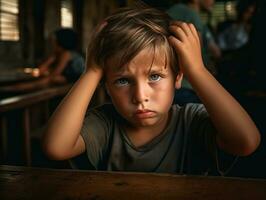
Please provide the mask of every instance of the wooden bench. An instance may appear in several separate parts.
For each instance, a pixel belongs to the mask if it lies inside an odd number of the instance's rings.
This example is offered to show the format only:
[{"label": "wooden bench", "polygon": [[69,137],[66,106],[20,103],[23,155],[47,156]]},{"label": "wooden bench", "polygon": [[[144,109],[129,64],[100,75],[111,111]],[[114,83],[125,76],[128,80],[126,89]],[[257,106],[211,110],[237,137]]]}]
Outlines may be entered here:
[{"label": "wooden bench", "polygon": [[7,160],[8,138],[7,122],[6,115],[8,112],[20,109],[22,110],[23,137],[23,148],[25,160],[27,166],[31,166],[31,154],[30,131],[30,107],[35,104],[42,102],[42,106],[46,107],[46,116],[47,120],[49,117],[48,102],[52,99],[58,97],[63,96],[70,90],[71,86],[70,84],[66,85],[54,86],[42,89],[38,91],[33,91],[26,94],[22,94],[6,98],[0,100],[0,124],[1,136],[0,134],[1,142],[1,156],[3,161]]}]

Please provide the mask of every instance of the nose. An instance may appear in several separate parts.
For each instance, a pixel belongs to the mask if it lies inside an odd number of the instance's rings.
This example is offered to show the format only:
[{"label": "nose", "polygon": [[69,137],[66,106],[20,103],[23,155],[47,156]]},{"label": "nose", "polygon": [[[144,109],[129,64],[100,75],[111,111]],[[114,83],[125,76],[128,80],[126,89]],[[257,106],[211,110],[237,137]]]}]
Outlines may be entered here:
[{"label": "nose", "polygon": [[132,96],[132,100],[134,104],[140,104],[146,102],[150,101],[149,100],[149,90],[148,85],[147,85],[144,83],[137,83],[139,84],[135,84],[133,90],[132,89],[133,93]]}]

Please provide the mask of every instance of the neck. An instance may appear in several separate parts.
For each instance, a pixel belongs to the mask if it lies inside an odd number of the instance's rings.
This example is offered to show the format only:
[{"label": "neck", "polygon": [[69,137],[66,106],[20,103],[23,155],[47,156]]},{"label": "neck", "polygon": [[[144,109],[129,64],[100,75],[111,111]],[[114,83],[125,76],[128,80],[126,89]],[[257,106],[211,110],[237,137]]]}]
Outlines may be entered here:
[{"label": "neck", "polygon": [[153,126],[143,127],[127,127],[125,128],[127,136],[134,145],[136,147],[140,147],[148,143],[154,139],[156,137],[163,133],[169,122],[170,114],[168,114],[166,118],[161,121],[160,123]]},{"label": "neck", "polygon": [[138,148],[143,146],[147,144],[153,140],[155,138],[162,133],[163,129],[162,131],[158,131],[158,129],[154,129],[148,128],[150,129],[146,129],[142,128],[144,129],[133,130],[131,129],[127,129],[126,132],[127,136],[133,145]]}]

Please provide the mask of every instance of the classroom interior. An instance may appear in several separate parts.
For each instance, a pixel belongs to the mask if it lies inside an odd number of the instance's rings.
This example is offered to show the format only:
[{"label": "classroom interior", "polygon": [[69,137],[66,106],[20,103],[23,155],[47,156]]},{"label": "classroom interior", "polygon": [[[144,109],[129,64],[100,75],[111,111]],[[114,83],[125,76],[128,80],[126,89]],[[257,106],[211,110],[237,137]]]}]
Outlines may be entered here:
[{"label": "classroom interior", "polygon": [[[73,83],[60,83],[38,87],[34,85],[24,88],[19,85],[40,78],[38,67],[43,60],[51,53],[50,37],[52,32],[60,28],[72,28],[77,34],[77,52],[86,60],[86,51],[92,32],[101,21],[119,8],[127,6],[133,6],[137,3],[148,6],[155,7],[164,11],[179,1],[171,0],[160,1],[156,0],[145,0],[141,1],[127,0],[43,0],[0,0],[0,129],[0,165],[26,166],[62,169],[70,169],[74,167],[72,161],[51,161],[42,151],[41,143],[43,131],[51,115],[60,102],[70,89]],[[253,16],[247,42],[239,47],[226,49],[219,41],[219,34],[231,23],[237,19],[236,0],[215,0],[211,13],[200,9],[200,16],[204,24],[208,25],[219,50],[219,55],[209,55],[210,58],[208,68],[217,80],[235,97],[251,116],[261,133],[261,143],[257,150],[249,156],[240,158],[228,176],[248,178],[266,178],[266,143],[265,139],[266,123],[264,115],[266,111],[266,101],[265,56],[265,32],[263,28],[266,18],[266,5],[264,0],[257,0],[256,7]],[[110,100],[103,87],[99,87],[93,98],[92,107],[102,104]]]}]

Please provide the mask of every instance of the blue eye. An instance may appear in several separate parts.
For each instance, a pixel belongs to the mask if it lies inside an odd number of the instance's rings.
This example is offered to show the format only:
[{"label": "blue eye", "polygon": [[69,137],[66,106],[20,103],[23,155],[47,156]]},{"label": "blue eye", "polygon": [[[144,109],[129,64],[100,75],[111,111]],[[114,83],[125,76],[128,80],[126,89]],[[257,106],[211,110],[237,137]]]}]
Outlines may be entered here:
[{"label": "blue eye", "polygon": [[129,83],[128,79],[124,78],[119,78],[121,79],[117,79],[115,82],[115,85],[120,86],[125,86],[129,84]]},{"label": "blue eye", "polygon": [[155,82],[160,80],[161,78],[161,76],[157,74],[152,74],[151,76],[150,74],[149,80]]}]

